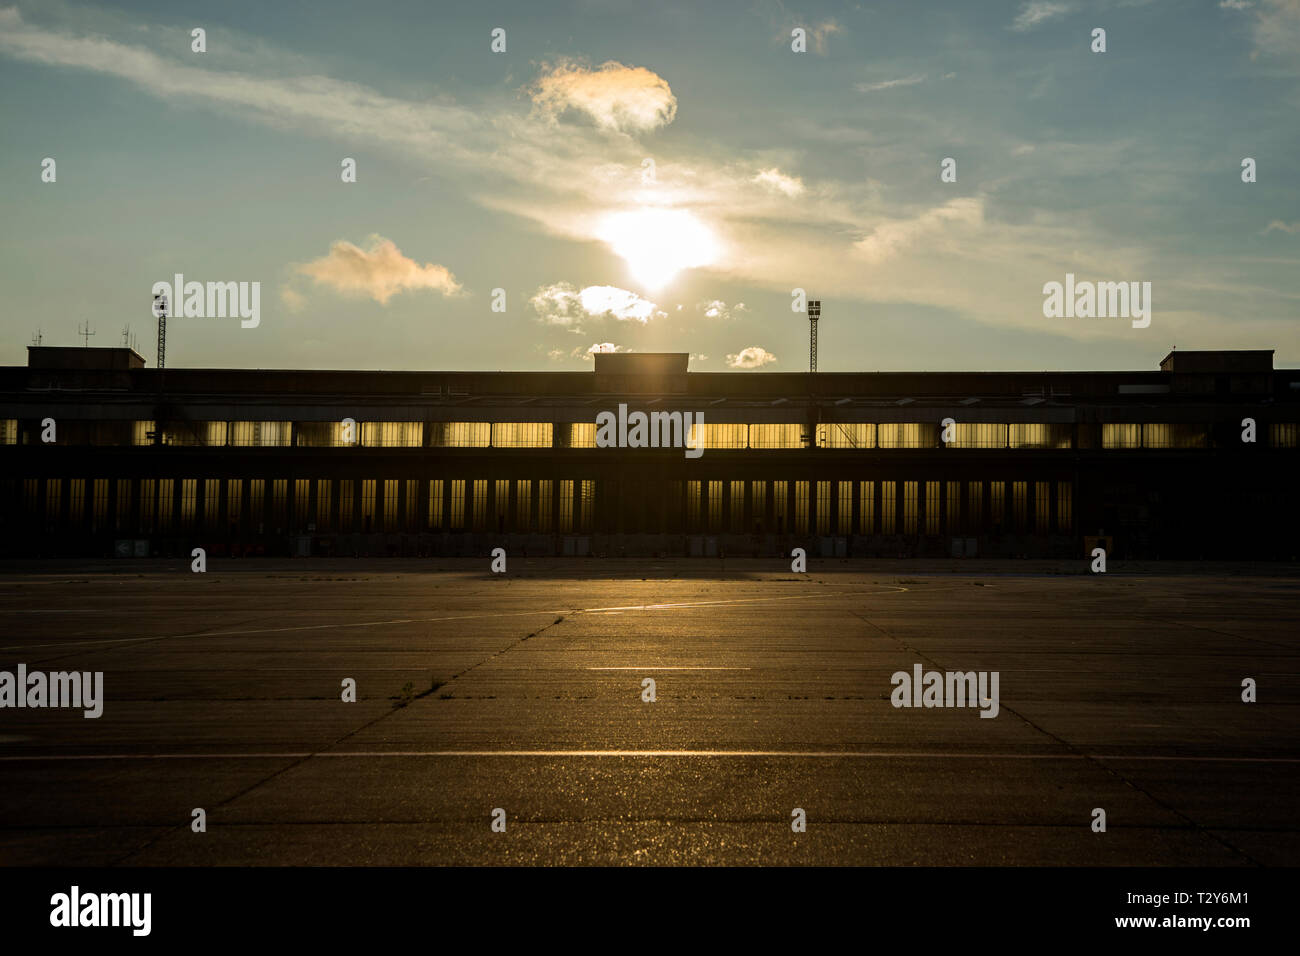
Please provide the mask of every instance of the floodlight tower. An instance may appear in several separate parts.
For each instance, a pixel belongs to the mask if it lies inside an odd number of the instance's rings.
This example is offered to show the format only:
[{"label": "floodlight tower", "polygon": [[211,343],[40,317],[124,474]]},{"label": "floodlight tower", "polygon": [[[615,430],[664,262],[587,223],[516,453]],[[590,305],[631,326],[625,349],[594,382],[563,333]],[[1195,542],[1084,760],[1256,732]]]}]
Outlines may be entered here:
[{"label": "floodlight tower", "polygon": [[162,370],[165,366],[166,324],[168,305],[167,295],[163,294],[154,295],[153,310],[158,319],[157,334],[157,367]]},{"label": "floodlight tower", "polygon": [[820,315],[820,300],[808,300],[807,309],[810,325],[810,373],[815,373],[817,369],[817,328]]}]

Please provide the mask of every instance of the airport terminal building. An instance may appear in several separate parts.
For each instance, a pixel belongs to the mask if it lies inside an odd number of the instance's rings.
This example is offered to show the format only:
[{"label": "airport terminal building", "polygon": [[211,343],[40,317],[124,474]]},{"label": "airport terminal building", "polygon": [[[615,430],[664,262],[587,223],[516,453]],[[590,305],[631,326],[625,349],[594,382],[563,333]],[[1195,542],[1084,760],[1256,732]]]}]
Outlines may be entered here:
[{"label": "airport terminal building", "polygon": [[497,546],[514,555],[788,556],[794,546],[821,557],[1084,557],[1098,538],[1119,558],[1290,560],[1300,551],[1296,493],[1300,370],[1274,370],[1272,351],[1173,352],[1150,372],[690,372],[685,353],[598,354],[587,372],[404,372],[149,368],[131,348],[32,348],[27,367],[0,367],[0,548],[5,556],[186,556],[197,546],[213,556],[486,555]]}]

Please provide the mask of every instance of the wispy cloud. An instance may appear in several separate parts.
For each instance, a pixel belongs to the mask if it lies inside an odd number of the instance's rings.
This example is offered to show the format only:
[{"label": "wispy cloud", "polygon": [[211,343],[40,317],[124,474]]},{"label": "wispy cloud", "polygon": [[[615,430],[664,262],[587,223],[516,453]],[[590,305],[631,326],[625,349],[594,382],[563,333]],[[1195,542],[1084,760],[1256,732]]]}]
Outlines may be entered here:
[{"label": "wispy cloud", "polygon": [[1010,28],[1017,32],[1026,32],[1047,21],[1064,15],[1072,9],[1072,4],[1055,0],[1030,0],[1024,4],[1012,23]]},{"label": "wispy cloud", "polygon": [[917,74],[909,76],[872,83],[860,83],[855,85],[855,89],[859,92],[866,93],[879,91],[898,87],[919,84],[926,80],[926,74]]}]

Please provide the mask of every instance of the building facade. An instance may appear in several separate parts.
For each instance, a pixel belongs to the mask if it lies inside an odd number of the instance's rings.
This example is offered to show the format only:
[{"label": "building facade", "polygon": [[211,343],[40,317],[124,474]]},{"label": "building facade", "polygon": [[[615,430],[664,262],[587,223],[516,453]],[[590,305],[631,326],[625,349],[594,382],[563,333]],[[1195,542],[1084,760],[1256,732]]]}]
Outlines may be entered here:
[{"label": "building facade", "polygon": [[[0,367],[0,549],[6,557],[187,555],[202,546],[209,556],[486,555],[498,545],[512,554],[775,556],[803,546],[810,556],[1084,557],[1099,540],[1112,555],[1129,558],[1291,560],[1300,549],[1294,483],[1300,415],[1300,370],[1274,370],[1271,351],[1173,352],[1152,372],[689,373],[686,354],[600,354],[590,372],[398,372],[150,368],[130,349],[31,347],[27,367]],[[703,447],[696,457],[681,447],[633,447],[635,439],[610,444],[596,422],[620,407],[645,414],[656,437],[674,413],[690,413],[697,423],[683,438]]]}]

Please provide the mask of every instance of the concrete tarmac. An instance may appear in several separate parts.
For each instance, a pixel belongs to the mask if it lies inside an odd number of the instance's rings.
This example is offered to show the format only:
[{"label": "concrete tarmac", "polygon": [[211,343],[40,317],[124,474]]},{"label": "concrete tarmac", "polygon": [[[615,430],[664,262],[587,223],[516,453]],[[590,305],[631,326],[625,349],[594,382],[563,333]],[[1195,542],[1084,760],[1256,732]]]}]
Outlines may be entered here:
[{"label": "concrete tarmac", "polygon": [[[828,864],[833,865],[1295,865],[1300,862],[1300,577],[1292,567],[1114,566],[1108,574],[1028,562],[812,562],[804,575],[770,561],[510,559],[506,575],[489,574],[488,559],[213,561],[204,575],[177,561],[0,567],[0,670],[104,672],[103,716],[87,720],[80,709],[0,708],[0,865]],[[891,674],[922,671],[999,673],[997,717],[982,719],[980,707],[893,707]],[[193,809],[205,809],[207,832],[191,831]],[[1257,702],[1242,702],[1243,679],[1257,682]],[[806,832],[791,831],[795,808],[805,811]],[[347,678],[356,681],[356,702],[340,699]],[[1092,830],[1095,808],[1105,810],[1106,832]],[[505,833],[492,830],[495,809],[504,810]]]}]

